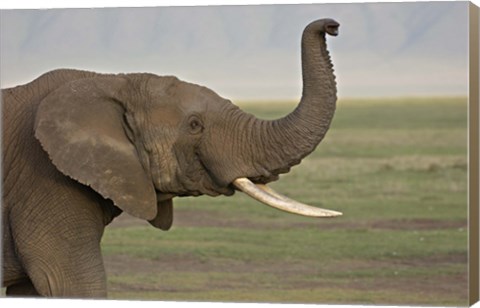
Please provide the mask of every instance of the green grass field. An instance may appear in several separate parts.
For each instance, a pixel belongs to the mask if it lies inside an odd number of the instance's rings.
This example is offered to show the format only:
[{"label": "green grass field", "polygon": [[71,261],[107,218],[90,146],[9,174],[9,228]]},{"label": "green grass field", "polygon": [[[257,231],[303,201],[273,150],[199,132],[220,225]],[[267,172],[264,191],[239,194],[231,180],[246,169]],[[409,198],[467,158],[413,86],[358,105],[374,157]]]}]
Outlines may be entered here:
[{"label": "green grass field", "polygon": [[[167,232],[160,231],[139,220],[123,214],[107,229],[102,243],[108,277],[109,297],[113,299],[144,299],[155,300],[294,303],[416,305],[467,305],[467,98],[439,99],[344,100],[339,102],[332,126],[325,139],[315,152],[272,185],[275,189],[300,201],[344,212],[341,218],[321,220],[290,215],[259,204],[239,193],[232,197],[175,198],[175,216],[173,228]],[[274,118],[287,114],[295,105],[287,103],[252,103],[241,104],[242,108],[262,118]]]}]

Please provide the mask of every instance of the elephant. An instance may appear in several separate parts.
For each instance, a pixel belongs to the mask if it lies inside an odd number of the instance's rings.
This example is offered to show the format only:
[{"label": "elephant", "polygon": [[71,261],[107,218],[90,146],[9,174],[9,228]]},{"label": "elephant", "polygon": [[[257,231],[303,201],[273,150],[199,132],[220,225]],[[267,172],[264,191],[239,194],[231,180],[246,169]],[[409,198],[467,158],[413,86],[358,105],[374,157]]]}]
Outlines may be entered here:
[{"label": "elephant", "polygon": [[231,196],[237,191],[241,191],[263,203],[296,214],[317,217],[335,217],[343,213],[306,205],[288,198],[265,186],[296,165],[316,148],[328,131],[336,108],[337,92],[332,62],[326,46],[326,34],[334,36],[338,34],[339,23],[332,19],[320,19],[306,25],[301,38],[303,90],[300,102],[291,113],[277,120],[263,120],[243,111],[231,102],[205,87],[183,81],[173,76],[162,76],[146,73],[110,74],[70,69],[59,69],[48,72],[27,84],[2,90],[2,142],[3,183],[2,204],[3,282],[7,296],[34,296],[80,298],[103,298],[107,296],[106,275],[102,258],[100,242],[106,226],[123,212],[147,221],[156,228],[168,231],[173,221],[173,198],[187,196]]}]

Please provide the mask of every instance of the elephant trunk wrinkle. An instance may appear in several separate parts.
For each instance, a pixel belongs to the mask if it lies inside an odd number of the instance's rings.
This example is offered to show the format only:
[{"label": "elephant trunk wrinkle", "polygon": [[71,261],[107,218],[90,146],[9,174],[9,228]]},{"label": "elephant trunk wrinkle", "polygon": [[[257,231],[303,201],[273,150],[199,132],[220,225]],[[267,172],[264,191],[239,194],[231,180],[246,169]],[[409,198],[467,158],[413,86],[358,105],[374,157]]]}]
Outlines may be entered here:
[{"label": "elephant trunk wrinkle", "polygon": [[261,182],[267,182],[273,180],[281,173],[288,172],[292,166],[299,164],[302,159],[313,151],[322,140],[330,126],[336,106],[336,86],[331,59],[326,44],[325,32],[335,34],[339,24],[329,18],[313,22],[306,27],[302,36],[302,60],[303,88],[302,97],[299,104],[291,113],[284,117],[276,120],[260,120],[249,114],[244,114],[245,129],[239,129],[238,143],[243,152],[247,154],[250,159],[250,164],[256,172],[255,176],[252,171],[240,175]]}]

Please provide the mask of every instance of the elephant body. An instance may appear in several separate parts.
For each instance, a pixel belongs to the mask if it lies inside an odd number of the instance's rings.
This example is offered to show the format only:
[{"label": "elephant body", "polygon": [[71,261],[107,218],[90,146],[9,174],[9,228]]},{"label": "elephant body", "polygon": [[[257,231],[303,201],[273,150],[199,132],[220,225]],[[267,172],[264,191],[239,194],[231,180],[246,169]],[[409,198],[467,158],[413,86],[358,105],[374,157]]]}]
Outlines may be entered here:
[{"label": "elephant body", "polygon": [[[47,296],[88,296],[101,297],[106,295],[105,276],[99,245],[104,226],[121,212],[111,201],[105,199],[91,189],[64,175],[52,164],[48,156],[33,135],[36,111],[41,100],[53,90],[70,81],[82,78],[91,77],[93,73],[67,70],[58,70],[46,74],[30,84],[2,91],[3,123],[3,164],[4,168],[3,181],[2,223],[3,229],[3,285],[8,286],[7,294],[15,294],[15,289],[23,288],[22,294],[29,291]],[[34,282],[36,290],[31,287],[31,281]]]},{"label": "elephant body", "polygon": [[336,89],[332,66],[325,42],[325,34],[336,35],[339,24],[332,20],[323,18],[306,26],[302,39],[303,94],[301,102],[291,114],[279,120],[269,121],[257,119],[205,87],[181,81],[175,77],[146,74],[100,74],[92,72],[64,69],[48,72],[28,84],[2,90],[3,193],[2,198],[3,287],[7,287],[7,295],[34,295],[58,297],[86,297],[101,298],[106,296],[106,279],[100,247],[100,241],[106,225],[123,212],[148,221],[156,228],[168,231],[173,221],[173,198],[178,196],[231,195],[239,189],[262,202],[294,213],[319,217],[336,216],[341,213],[308,207],[265,188],[264,184],[278,179],[279,174],[287,172],[316,148],[328,129],[335,109]]}]

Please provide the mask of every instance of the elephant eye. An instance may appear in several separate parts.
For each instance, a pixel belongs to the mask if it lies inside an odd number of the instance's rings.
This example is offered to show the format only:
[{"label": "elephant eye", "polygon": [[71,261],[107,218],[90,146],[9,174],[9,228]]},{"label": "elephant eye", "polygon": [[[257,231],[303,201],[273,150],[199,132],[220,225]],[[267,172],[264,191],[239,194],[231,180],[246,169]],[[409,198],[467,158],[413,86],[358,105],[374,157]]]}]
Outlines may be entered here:
[{"label": "elephant eye", "polygon": [[204,127],[200,119],[196,116],[192,116],[189,120],[189,124],[190,132],[193,134],[197,134],[202,132]]}]

